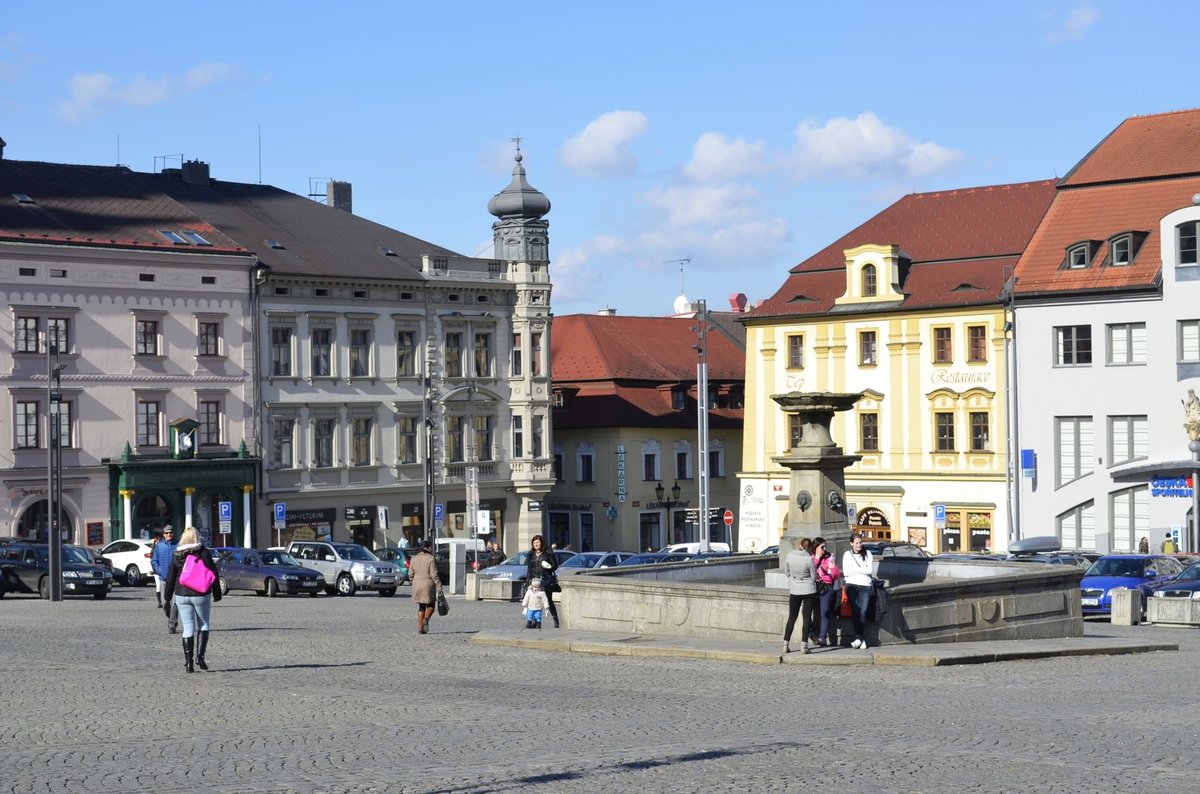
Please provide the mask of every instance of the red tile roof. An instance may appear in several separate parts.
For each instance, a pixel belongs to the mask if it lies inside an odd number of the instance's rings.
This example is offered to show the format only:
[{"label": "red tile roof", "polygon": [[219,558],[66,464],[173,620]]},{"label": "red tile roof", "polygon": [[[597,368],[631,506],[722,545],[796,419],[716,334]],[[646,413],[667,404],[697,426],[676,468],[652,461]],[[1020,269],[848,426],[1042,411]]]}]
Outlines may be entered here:
[{"label": "red tile roof", "polygon": [[1200,110],[1193,109],[1160,114],[1132,117],[1125,120],[1078,163],[1060,182],[1065,187],[1128,180],[1138,180],[1173,176],[1200,175]]},{"label": "red tile roof", "polygon": [[[997,302],[1005,271],[1022,252],[1054,196],[1054,180],[1030,182],[907,195],[795,267],[781,289],[748,315],[747,319],[826,313],[845,290],[845,250],[866,244],[897,245],[911,258],[912,266],[901,290],[908,296],[902,304],[905,310]],[[894,304],[880,304],[879,308],[894,308]]]},{"label": "red tile roof", "polygon": [[[623,379],[675,383],[695,380],[697,361],[697,321],[691,318],[579,315],[568,315],[554,318],[551,348],[553,378],[556,383]],[[708,346],[707,357],[709,378],[715,380],[743,380],[745,368],[745,351],[716,329],[707,333]]]}]

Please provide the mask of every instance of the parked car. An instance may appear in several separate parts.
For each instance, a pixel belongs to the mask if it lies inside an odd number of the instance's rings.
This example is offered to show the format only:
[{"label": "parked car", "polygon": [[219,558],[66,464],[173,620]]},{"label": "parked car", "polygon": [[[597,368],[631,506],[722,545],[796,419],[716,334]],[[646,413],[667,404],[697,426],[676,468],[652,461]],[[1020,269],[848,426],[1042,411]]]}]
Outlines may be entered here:
[{"label": "parked car", "polygon": [[358,589],[377,591],[382,597],[394,597],[401,575],[396,563],[382,561],[368,549],[358,544],[338,542],[306,541],[293,541],[286,550],[301,566],[317,571],[324,577],[326,593],[353,596]]},{"label": "parked car", "polygon": [[868,541],[863,543],[863,548],[869,551],[876,558],[903,558],[926,559],[933,557],[929,552],[913,543],[896,541]]},{"label": "parked car", "polygon": [[1149,596],[1155,598],[1179,598],[1200,599],[1200,563],[1193,563],[1177,576],[1153,589]]},{"label": "parked car", "polygon": [[[527,574],[527,563],[528,551],[522,551],[508,558],[498,565],[491,566],[482,572],[480,576],[502,579],[509,579],[515,581],[525,581]],[[554,552],[560,567],[577,553],[564,550],[555,550]]]},{"label": "parked car", "polygon": [[282,592],[289,595],[306,594],[315,597],[324,589],[324,577],[319,573],[302,566],[286,552],[274,550],[226,548],[213,550],[216,559],[221,593],[226,594],[231,590],[249,590],[271,598]]},{"label": "parked car", "polygon": [[132,587],[141,586],[153,580],[153,572],[150,559],[151,551],[151,541],[142,539],[123,539],[110,542],[100,550],[100,554],[111,562],[115,578],[121,583]]},{"label": "parked car", "polygon": [[778,555],[780,549],[779,544],[773,544],[763,548],[759,553],[766,555]]},{"label": "parked car", "polygon": [[697,555],[682,552],[671,553],[663,552],[648,552],[635,555],[622,561],[618,567],[620,567],[685,561],[695,558]]},{"label": "parked car", "polygon": [[[466,573],[477,573],[489,567],[490,561],[490,552],[483,550],[465,549]],[[444,545],[433,551],[440,581],[444,584],[449,582],[450,556],[450,549]]]},{"label": "parked car", "polygon": [[[50,550],[47,544],[15,543],[0,548],[0,576],[4,583],[0,590],[0,597],[6,592],[15,593],[33,593],[44,599],[50,599]],[[62,595],[89,595],[98,600],[105,599],[112,586],[112,575],[104,566],[94,563],[84,547],[65,544],[62,548]]]},{"label": "parked car", "polygon": [[[665,547],[659,550],[664,553],[688,553],[695,554],[701,552],[701,544],[698,542],[680,542]],[[730,553],[730,548],[729,544],[721,542],[709,542],[709,551]]]},{"label": "parked car", "polygon": [[1009,554],[1004,557],[1005,561],[1058,565],[1072,565],[1086,569],[1102,554],[1089,555],[1082,552],[1061,549],[1061,541],[1055,536],[1034,536],[1020,539],[1009,544]]},{"label": "parked car", "polygon": [[1080,585],[1082,611],[1084,615],[1111,614],[1111,590],[1121,587],[1141,590],[1144,597],[1149,597],[1153,590],[1182,573],[1182,567],[1176,559],[1169,555],[1125,554],[1109,554],[1101,557],[1086,570]]},{"label": "parked car", "polygon": [[379,549],[375,549],[374,553],[380,560],[394,563],[397,567],[400,576],[397,581],[398,585],[411,584],[411,577],[409,571],[409,559],[416,549],[393,547],[386,547]]},{"label": "parked car", "polygon": [[625,559],[635,556],[635,552],[617,551],[595,551],[577,553],[572,557],[561,564],[558,570],[559,576],[583,573],[590,570],[598,570],[615,566]]}]

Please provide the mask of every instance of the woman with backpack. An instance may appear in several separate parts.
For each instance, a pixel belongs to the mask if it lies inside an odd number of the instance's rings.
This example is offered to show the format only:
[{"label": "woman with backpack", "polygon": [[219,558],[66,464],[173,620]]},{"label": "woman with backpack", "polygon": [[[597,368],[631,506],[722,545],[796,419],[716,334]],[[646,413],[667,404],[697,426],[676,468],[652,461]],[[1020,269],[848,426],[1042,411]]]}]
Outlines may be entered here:
[{"label": "woman with backpack", "polygon": [[198,531],[193,527],[188,527],[183,533],[172,555],[164,590],[164,608],[169,614],[172,604],[176,606],[183,629],[183,645],[186,673],[193,673],[195,663],[203,670],[208,670],[205,657],[209,637],[211,604],[221,599],[218,570],[209,550],[201,541]]}]

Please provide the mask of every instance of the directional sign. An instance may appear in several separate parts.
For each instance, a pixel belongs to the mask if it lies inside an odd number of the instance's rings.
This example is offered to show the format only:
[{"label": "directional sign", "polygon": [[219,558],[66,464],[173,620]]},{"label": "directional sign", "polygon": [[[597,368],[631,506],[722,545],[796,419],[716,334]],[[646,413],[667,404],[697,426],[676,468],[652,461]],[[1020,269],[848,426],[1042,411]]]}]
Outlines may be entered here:
[{"label": "directional sign", "polygon": [[734,515],[732,510],[726,509],[723,514],[723,521],[727,526],[731,526],[734,521]]}]

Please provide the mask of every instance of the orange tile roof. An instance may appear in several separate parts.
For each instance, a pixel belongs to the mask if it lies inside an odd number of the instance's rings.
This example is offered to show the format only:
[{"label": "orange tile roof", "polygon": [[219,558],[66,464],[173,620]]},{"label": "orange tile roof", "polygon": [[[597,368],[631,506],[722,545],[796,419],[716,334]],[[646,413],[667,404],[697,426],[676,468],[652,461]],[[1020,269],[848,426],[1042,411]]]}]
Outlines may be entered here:
[{"label": "orange tile roof", "polygon": [[[696,319],[690,318],[583,315],[555,316],[551,341],[552,372],[555,383],[624,379],[661,382],[695,381],[697,358]],[[707,357],[709,377],[715,380],[743,380],[745,368],[745,351],[717,329],[707,333],[708,346]]]},{"label": "orange tile roof", "polygon": [[865,244],[898,245],[910,257],[913,265],[902,289],[908,296],[902,305],[907,309],[987,303],[998,300],[1004,268],[1012,265],[1025,247],[1054,196],[1054,179],[907,195],[795,267],[781,288],[746,317],[749,321],[759,318],[824,313],[845,290],[845,250]]},{"label": "orange tile roof", "polygon": [[1064,187],[1120,181],[1200,174],[1200,110],[1192,109],[1159,114],[1132,117],[1125,120],[1091,151],[1060,182]]}]

